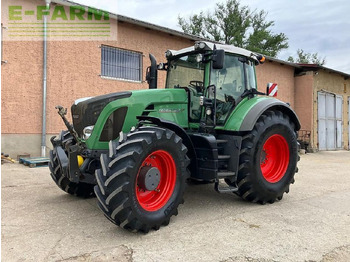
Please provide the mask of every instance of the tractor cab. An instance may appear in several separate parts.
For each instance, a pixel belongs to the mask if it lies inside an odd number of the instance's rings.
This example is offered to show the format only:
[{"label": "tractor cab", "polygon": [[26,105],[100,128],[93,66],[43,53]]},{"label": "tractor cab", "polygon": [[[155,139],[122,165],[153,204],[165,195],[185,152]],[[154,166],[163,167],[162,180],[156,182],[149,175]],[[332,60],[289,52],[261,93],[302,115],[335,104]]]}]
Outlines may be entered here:
[{"label": "tractor cab", "polygon": [[167,70],[166,88],[180,88],[185,89],[188,94],[188,118],[190,123],[200,123],[203,125],[215,127],[224,125],[233,109],[242,101],[246,94],[255,93],[257,88],[255,74],[255,65],[261,63],[262,56],[253,53],[240,48],[206,42],[197,42],[194,47],[184,49],[177,51],[168,50],[166,53],[167,63],[158,65],[158,70]]}]

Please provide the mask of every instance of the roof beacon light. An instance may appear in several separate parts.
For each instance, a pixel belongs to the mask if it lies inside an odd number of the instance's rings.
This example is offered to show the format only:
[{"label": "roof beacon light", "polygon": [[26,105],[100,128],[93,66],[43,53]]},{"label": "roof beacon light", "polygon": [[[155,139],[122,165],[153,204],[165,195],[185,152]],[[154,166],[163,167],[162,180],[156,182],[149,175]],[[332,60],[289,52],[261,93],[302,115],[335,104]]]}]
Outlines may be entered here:
[{"label": "roof beacon light", "polygon": [[257,58],[259,60],[260,64],[263,64],[265,61],[266,60],[265,56],[261,55],[258,55]]}]

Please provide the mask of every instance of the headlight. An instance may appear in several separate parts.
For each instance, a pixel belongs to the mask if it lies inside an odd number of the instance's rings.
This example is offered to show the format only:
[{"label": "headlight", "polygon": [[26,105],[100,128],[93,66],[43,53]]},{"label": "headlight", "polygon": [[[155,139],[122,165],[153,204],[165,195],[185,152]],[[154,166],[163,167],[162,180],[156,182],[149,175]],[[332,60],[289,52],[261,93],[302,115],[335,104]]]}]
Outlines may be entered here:
[{"label": "headlight", "polygon": [[202,62],[203,59],[203,55],[202,54],[198,54],[196,57],[196,61],[199,63]]},{"label": "headlight", "polygon": [[194,48],[196,50],[204,50],[207,46],[205,42],[196,42]]},{"label": "headlight", "polygon": [[165,54],[167,59],[169,59],[172,55],[172,54],[171,50],[167,50]]},{"label": "headlight", "polygon": [[83,139],[86,140],[91,136],[94,126],[88,126],[84,128],[83,131]]},{"label": "headlight", "polygon": [[163,70],[165,68],[164,63],[159,63],[157,67],[159,71],[160,70]]}]

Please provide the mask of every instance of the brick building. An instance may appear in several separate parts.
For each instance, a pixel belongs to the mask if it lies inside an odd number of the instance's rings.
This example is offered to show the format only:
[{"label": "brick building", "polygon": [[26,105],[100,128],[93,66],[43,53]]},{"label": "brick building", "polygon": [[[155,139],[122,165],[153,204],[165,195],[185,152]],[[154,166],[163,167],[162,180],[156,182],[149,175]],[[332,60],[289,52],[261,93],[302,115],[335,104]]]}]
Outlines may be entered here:
[{"label": "brick building", "polygon": [[[99,11],[69,1],[59,0],[51,1],[49,12],[51,16],[49,27],[50,32],[47,43],[47,60],[46,99],[43,100],[44,65],[43,36],[39,34],[28,35],[29,30],[34,24],[42,27],[43,16],[39,17],[39,6],[45,6],[45,0],[21,0],[16,1],[4,0],[2,4],[2,64],[1,68],[2,88],[2,133],[1,137],[2,151],[10,154],[14,157],[18,154],[29,153],[33,156],[40,155],[43,120],[43,105],[45,100],[46,106],[46,143],[48,151],[51,145],[49,138],[65,128],[55,109],[56,104],[69,108],[76,99],[125,90],[146,89],[148,85],[144,82],[146,69],[149,64],[148,53],[154,54],[158,62],[165,61],[164,52],[168,49],[176,50],[193,45],[199,38],[166,28],[127,17]],[[263,92],[268,82],[279,83],[278,98],[290,103],[299,116],[303,130],[310,132],[310,148],[319,149],[319,132],[326,141],[334,139],[335,146],[329,145],[320,149],[349,148],[349,109],[346,103],[349,99],[350,75],[315,65],[299,65],[269,58],[265,64],[257,67],[258,88]],[[54,27],[68,21],[73,16],[78,17],[77,21],[69,21],[75,27],[80,24],[82,33],[54,38]],[[327,98],[328,104],[334,107],[334,113],[324,116],[318,110],[318,101]],[[94,31],[107,26],[108,35],[92,35],[81,37],[87,27],[95,27]],[[118,59],[126,59],[127,68],[121,68],[112,63]],[[332,131],[319,130],[319,121],[335,128]],[[27,35],[19,39],[15,37],[22,26]],[[165,74],[160,72],[158,86],[164,86]],[[94,11],[98,21],[93,24],[89,19]],[[34,12],[36,20],[25,20]],[[341,110],[337,107],[340,97],[343,102]],[[84,10],[81,18],[78,10]],[[35,28],[35,32],[41,30]]]},{"label": "brick building", "polygon": [[301,123],[301,130],[298,137],[306,142],[310,151],[325,150],[329,150],[350,149],[350,107],[349,103],[350,99],[350,75],[322,66],[310,64],[295,64],[269,58],[265,64],[257,67],[258,88],[263,91],[267,82],[273,82],[278,84],[279,89],[278,98],[290,104],[297,114]]}]

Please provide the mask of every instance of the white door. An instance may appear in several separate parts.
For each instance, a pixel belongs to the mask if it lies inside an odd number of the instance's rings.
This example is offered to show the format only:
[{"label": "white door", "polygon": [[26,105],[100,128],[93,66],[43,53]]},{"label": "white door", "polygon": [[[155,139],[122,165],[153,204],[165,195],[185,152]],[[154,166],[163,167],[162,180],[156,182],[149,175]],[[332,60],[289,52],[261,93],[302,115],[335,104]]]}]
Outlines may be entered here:
[{"label": "white door", "polygon": [[318,144],[319,150],[327,150],[326,141],[326,94],[321,92],[318,92]]},{"label": "white door", "polygon": [[350,151],[350,97],[348,97],[348,142],[349,140],[348,144],[348,148]]},{"label": "white door", "polygon": [[332,94],[326,93],[326,150],[335,150],[336,148],[336,130],[335,111],[335,96]]},{"label": "white door", "polygon": [[342,133],[343,133],[342,126],[343,128],[342,109],[342,96],[337,96],[333,94],[324,92],[318,92],[318,138],[319,150],[334,150],[339,149],[343,147]]},{"label": "white door", "polygon": [[335,109],[336,115],[335,113],[336,119],[336,148],[338,149],[342,149],[343,147],[343,97],[341,96],[336,96],[336,105]]}]

